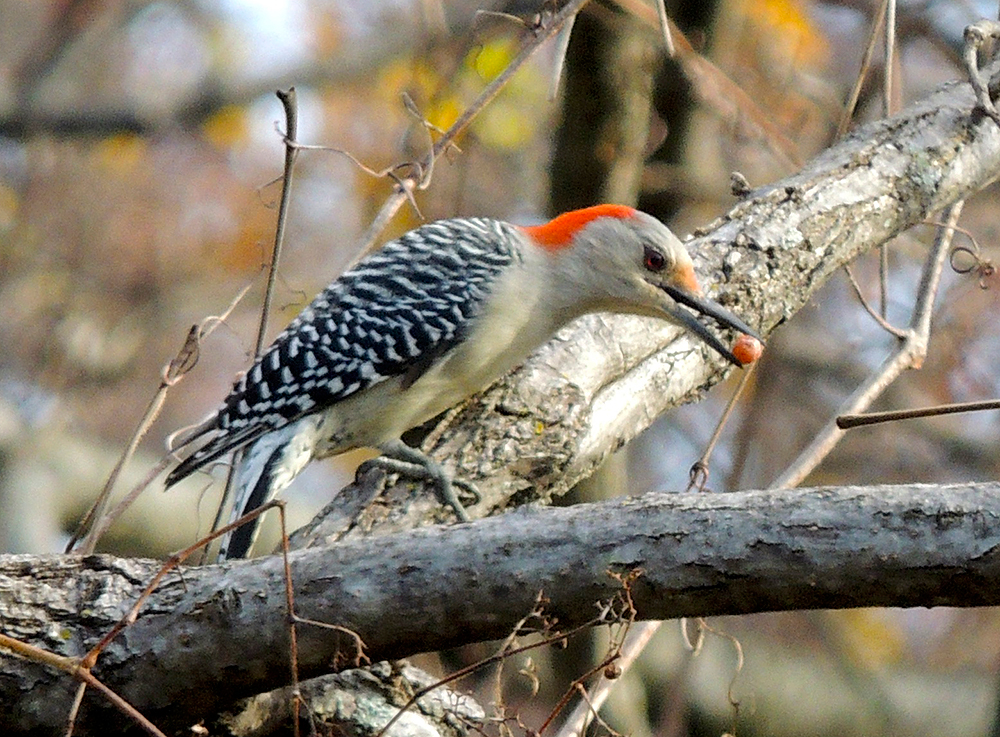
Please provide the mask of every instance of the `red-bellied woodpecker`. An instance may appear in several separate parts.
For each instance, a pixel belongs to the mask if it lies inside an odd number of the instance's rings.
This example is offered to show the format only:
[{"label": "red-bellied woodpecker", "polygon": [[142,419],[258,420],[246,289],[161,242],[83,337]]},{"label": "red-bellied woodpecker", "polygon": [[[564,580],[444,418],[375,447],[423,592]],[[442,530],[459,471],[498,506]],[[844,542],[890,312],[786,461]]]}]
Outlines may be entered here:
[{"label": "red-bellied woodpecker", "polygon": [[[399,436],[494,382],[519,364],[561,327],[584,313],[607,311],[660,317],[688,329],[728,360],[740,364],[725,345],[683,306],[743,333],[756,335],[744,322],[715,303],[702,298],[689,255],[678,239],[656,218],[622,205],[602,205],[566,213],[541,226],[521,227],[483,217],[446,220],[426,224],[389,243],[333,282],[287,327],[235,385],[220,409],[185,437],[181,446],[195,448],[166,478],[168,487],[231,450],[245,449],[236,478],[233,520],[258,507],[285,488],[310,460],[361,447],[380,447],[390,455],[423,465],[459,518],[468,519],[444,472],[420,452],[402,444]],[[249,523],[221,543],[220,557],[245,557],[255,533]]]}]

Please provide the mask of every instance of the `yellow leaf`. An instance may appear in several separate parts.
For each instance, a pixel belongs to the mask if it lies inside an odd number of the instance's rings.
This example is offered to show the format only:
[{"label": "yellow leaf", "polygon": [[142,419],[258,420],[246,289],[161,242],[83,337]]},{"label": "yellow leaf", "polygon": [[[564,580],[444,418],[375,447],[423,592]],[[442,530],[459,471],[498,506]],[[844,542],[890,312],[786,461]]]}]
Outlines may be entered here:
[{"label": "yellow leaf", "polygon": [[508,65],[513,57],[514,48],[512,43],[508,38],[489,42],[471,52],[471,60],[473,68],[484,80],[489,81],[499,75]]},{"label": "yellow leaf", "polygon": [[905,637],[898,623],[894,620],[891,612],[878,609],[856,609],[842,611],[831,615],[830,620],[840,638],[845,652],[852,661],[868,668],[882,667],[899,662],[906,649]]},{"label": "yellow leaf", "polygon": [[535,120],[524,109],[504,99],[499,99],[487,108],[473,124],[473,129],[480,140],[486,145],[494,148],[512,150],[523,146],[535,133]]},{"label": "yellow leaf", "polygon": [[100,141],[94,149],[94,154],[99,165],[121,174],[127,173],[136,167],[145,155],[146,149],[146,141],[137,134],[129,133],[120,133],[108,137]]},{"label": "yellow leaf", "polygon": [[16,192],[13,188],[0,184],[0,230],[9,230],[14,224],[18,209],[20,200]]},{"label": "yellow leaf", "polygon": [[452,126],[462,111],[461,105],[458,99],[454,96],[448,96],[437,101],[431,106],[426,115],[428,122],[440,129],[446,130]]},{"label": "yellow leaf", "polygon": [[811,61],[817,63],[825,59],[828,52],[828,47],[825,37],[815,27],[807,7],[799,0],[753,0],[748,4],[746,17],[749,22],[756,26],[761,35],[763,45],[776,45],[784,56],[795,58],[799,62]]},{"label": "yellow leaf", "polygon": [[247,131],[245,114],[243,109],[234,105],[228,105],[221,108],[207,119],[201,128],[206,139],[217,148],[224,149],[237,145],[246,141],[248,136]]}]

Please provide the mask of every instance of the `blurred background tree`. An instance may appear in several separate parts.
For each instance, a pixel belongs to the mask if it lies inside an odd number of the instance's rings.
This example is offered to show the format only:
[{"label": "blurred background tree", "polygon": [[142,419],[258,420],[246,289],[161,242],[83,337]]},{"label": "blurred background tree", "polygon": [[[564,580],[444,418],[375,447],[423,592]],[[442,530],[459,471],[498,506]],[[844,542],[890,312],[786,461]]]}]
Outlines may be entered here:
[{"label": "blurred background tree", "polygon": [[[511,57],[519,34],[550,6],[521,1],[324,2],[317,0],[196,2],[0,1],[0,369],[0,551],[56,552],[106,478],[190,324],[222,311],[247,283],[251,293],[204,347],[198,366],[176,389],[126,477],[133,481],[161,456],[167,434],[208,414],[250,358],[273,227],[282,153],[274,89],[295,84],[300,100],[300,141],[343,148],[375,171],[420,157],[434,135],[420,119],[444,129]],[[522,71],[435,169],[432,185],[394,219],[385,239],[436,217],[477,214],[535,223],[551,213],[604,200],[638,203],[684,235],[731,207],[730,173],[738,170],[755,186],[775,180],[833,141],[879,3],[873,1],[729,0],[667,2],[668,12],[694,48],[667,60],[652,9],[634,0],[594,1],[576,21],[558,94],[550,101],[555,51],[549,48]],[[606,718],[614,728],[635,735],[716,734],[735,725],[740,734],[986,734],[995,732],[1000,621],[992,611],[933,610],[759,615],[713,623],[740,638],[747,661],[733,688],[743,704],[737,714],[726,698],[736,663],[731,642],[714,636],[698,659],[684,653],[676,628],[667,627],[613,696]],[[843,277],[773,336],[757,376],[716,454],[710,484],[717,491],[767,486],[784,469],[894,341],[863,310]],[[272,335],[355,256],[359,238],[392,186],[334,152],[300,155]],[[808,480],[810,484],[994,479],[995,414],[983,414],[895,424],[851,434]],[[947,276],[931,353],[922,371],[904,376],[882,400],[887,408],[996,397],[999,343],[991,329],[997,290],[971,276]],[[893,79],[893,110],[962,74],[959,57],[963,26],[995,11],[995,5],[927,0],[897,7],[895,61],[887,71],[877,53],[862,90],[858,120],[881,117],[883,77]],[[728,394],[721,386],[705,402],[673,412],[621,453],[602,482],[580,490],[577,499],[609,491],[681,490]],[[147,493],[106,540],[106,550],[159,556],[208,530],[214,501],[207,477],[171,494]],[[538,661],[541,697],[515,676],[505,696],[530,726],[583,668],[577,651]],[[890,247],[887,318],[905,316],[932,227],[900,236]],[[358,455],[311,466],[289,494],[302,522],[350,475]],[[967,204],[962,222],[989,251],[1000,229],[995,186]],[[854,267],[865,294],[878,295],[878,257],[872,254]],[[471,649],[446,656],[441,667],[477,654]],[[719,84],[727,78],[744,97]]]}]

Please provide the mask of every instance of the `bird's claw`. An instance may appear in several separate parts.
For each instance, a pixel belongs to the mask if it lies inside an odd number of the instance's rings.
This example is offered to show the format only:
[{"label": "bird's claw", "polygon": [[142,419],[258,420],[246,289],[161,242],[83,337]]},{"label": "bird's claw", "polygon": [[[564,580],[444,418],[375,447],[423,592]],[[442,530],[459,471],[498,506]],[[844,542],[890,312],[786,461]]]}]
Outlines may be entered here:
[{"label": "bird's claw", "polygon": [[471,506],[480,502],[482,498],[477,488],[469,482],[459,479],[454,479],[436,462],[418,450],[405,445],[399,442],[383,445],[385,455],[371,460],[367,463],[412,479],[422,480],[431,483],[435,488],[439,501],[453,510],[460,521],[465,522],[471,521],[463,503],[456,492],[456,488],[472,498]]},{"label": "bird's claw", "polygon": [[476,485],[470,482],[459,479],[452,479],[452,484],[462,490],[472,501],[459,500],[469,506],[474,506],[478,504],[482,501],[482,496]]}]

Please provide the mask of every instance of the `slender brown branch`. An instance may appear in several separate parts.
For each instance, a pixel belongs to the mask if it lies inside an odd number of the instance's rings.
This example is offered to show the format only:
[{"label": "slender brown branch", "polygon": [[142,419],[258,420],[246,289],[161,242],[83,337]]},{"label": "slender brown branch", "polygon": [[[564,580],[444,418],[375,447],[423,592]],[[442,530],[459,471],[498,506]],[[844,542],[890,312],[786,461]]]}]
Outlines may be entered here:
[{"label": "slender brown branch", "polygon": [[142,417],[127,446],[116,464],[102,490],[85,515],[65,548],[66,552],[89,554],[94,551],[98,542],[108,528],[135,500],[165,467],[166,459],[152,469],[108,515],[103,514],[122,470],[133,455],[140,442],[159,415],[170,389],[182,380],[197,364],[202,343],[218,326],[224,322],[249,290],[249,284],[240,291],[222,315],[207,317],[200,323],[191,327],[180,350],[161,371],[161,382]]},{"label": "slender brown branch", "polygon": [[176,568],[189,557],[212,541],[250,521],[254,520],[274,507],[284,507],[285,501],[274,499],[237,520],[213,532],[169,558],[151,579],[136,599],[129,610],[101,639],[81,660],[85,667],[93,667],[102,651],[127,627],[136,620],[143,605],[158,587],[167,573]]},{"label": "slender brown branch", "polygon": [[[168,384],[162,382],[147,406],[125,449],[120,456],[100,493],[80,523],[68,542],[65,551],[89,554],[93,552],[100,537],[99,533],[91,534],[87,531],[96,531],[97,527],[91,527],[95,521],[101,517],[121,472],[134,455],[140,443],[162,410],[169,388]],[[85,536],[78,548],[74,549],[82,534]]]},{"label": "slender brown branch", "polygon": [[297,134],[297,97],[295,88],[291,87],[287,92],[279,90],[276,94],[282,104],[286,119],[284,171],[274,241],[255,345],[254,356],[259,358],[264,346],[275,284],[282,250],[295,163],[298,153],[296,144]]},{"label": "slender brown branch", "polygon": [[[854,292],[862,306],[872,319],[881,327],[892,335],[900,339],[904,339],[906,334],[905,331],[894,326],[885,319],[884,315],[874,309],[865,296],[854,274],[850,264],[845,264],[844,269],[846,273],[850,284]],[[882,302],[883,308],[886,300],[883,295]],[[884,273],[881,264],[880,266],[880,273]],[[880,284],[884,284],[884,281],[880,280]]]},{"label": "slender brown branch", "polygon": [[947,404],[929,407],[838,416],[836,420],[837,428],[846,429],[901,420],[920,418],[967,412],[994,410],[1000,409],[1000,399]]},{"label": "slender brown branch", "polygon": [[963,58],[968,76],[976,96],[977,108],[1000,126],[1000,113],[997,109],[990,95],[989,82],[984,76],[979,67],[978,60],[979,51],[990,39],[1000,39],[1000,21],[982,20],[965,28]]},{"label": "slender brown branch", "polygon": [[[286,120],[286,128],[283,137],[285,152],[281,191],[273,245],[254,348],[254,359],[259,358],[263,350],[266,337],[275,286],[284,240],[295,164],[298,155],[297,134],[297,95],[294,87],[290,87],[287,91],[278,90],[274,92],[282,104]],[[239,464],[243,451],[238,449],[232,453],[232,460],[221,497],[211,527],[215,531],[220,524],[232,494],[232,487],[235,477],[235,470]],[[203,548],[201,553],[203,562],[207,554],[207,548]]]},{"label": "slender brown branch", "polygon": [[712,435],[699,459],[692,466],[689,473],[689,483],[686,491],[692,491],[693,489],[704,490],[707,484],[709,476],[709,464],[711,456],[736,405],[749,383],[750,379],[756,368],[756,362],[741,373],[741,378],[736,388],[732,393],[722,414],[717,423]]},{"label": "slender brown branch", "polygon": [[657,620],[632,623],[623,639],[615,664],[622,672],[614,679],[608,678],[606,674],[600,677],[572,711],[554,737],[581,737],[585,732],[592,719],[597,717],[599,711],[616,684],[620,682],[620,675],[629,669],[650,642],[663,623]]},{"label": "slender brown branch", "polygon": [[166,735],[138,710],[116,692],[104,684],[91,674],[89,670],[82,669],[75,673],[77,677],[89,687],[99,692],[106,699],[122,712],[128,716],[137,724],[147,732],[155,737],[166,737]]},{"label": "slender brown branch", "polygon": [[868,43],[862,58],[860,68],[850,95],[846,103],[836,134],[836,139],[842,138],[846,133],[853,118],[865,79],[870,68],[881,26],[884,21],[889,0],[883,0],[872,21],[872,25],[869,32]]},{"label": "slender brown branch", "polygon": [[885,14],[885,50],[883,84],[883,111],[886,118],[896,112],[893,105],[893,98],[895,90],[893,88],[895,60],[895,48],[896,42],[895,38],[896,26],[896,0],[887,0]]},{"label": "slender brown branch", "polygon": [[[886,118],[894,112],[892,108],[894,53],[895,40],[896,0],[887,0],[884,21],[885,35],[883,71],[883,114]],[[885,320],[887,316],[889,297],[888,279],[889,271],[889,241],[879,245],[879,274],[880,316]]]},{"label": "slender brown branch", "polygon": [[611,646],[603,659],[596,665],[580,676],[576,678],[551,711],[548,717],[536,731],[536,735],[542,735],[571,700],[574,694],[583,691],[586,698],[583,684],[590,678],[599,673],[607,674],[609,668],[616,667],[615,674],[620,675],[621,670],[617,666],[617,661],[621,658],[622,646],[635,620],[637,614],[632,597],[631,588],[635,580],[642,576],[642,569],[635,569],[627,574],[613,576],[623,584],[622,599],[624,606],[619,616],[623,620],[621,633],[613,635]]},{"label": "slender brown branch", "polygon": [[291,567],[289,563],[289,540],[287,530],[287,522],[284,502],[278,505],[282,543],[282,559],[284,572],[285,590],[285,601],[288,615],[289,637],[289,660],[291,684],[291,690],[294,701],[293,710],[293,729],[294,737],[299,737],[299,708],[302,701],[302,697],[298,672],[298,646],[297,629],[298,619],[295,613],[294,592],[293,588]]},{"label": "slender brown branch", "polygon": [[[81,660],[61,656],[4,634],[0,632],[0,648],[6,649],[32,661],[43,664],[68,674],[87,686],[91,687],[98,691],[115,706],[151,734],[161,737],[166,736],[128,702],[93,676],[85,663],[86,659]],[[73,703],[77,704],[83,694],[79,688]]]}]

